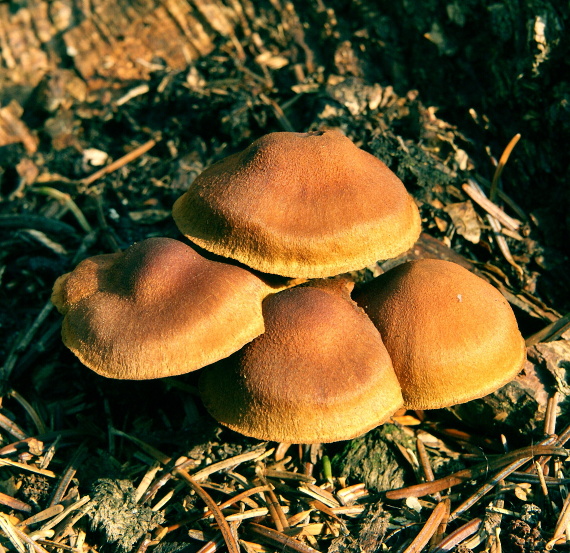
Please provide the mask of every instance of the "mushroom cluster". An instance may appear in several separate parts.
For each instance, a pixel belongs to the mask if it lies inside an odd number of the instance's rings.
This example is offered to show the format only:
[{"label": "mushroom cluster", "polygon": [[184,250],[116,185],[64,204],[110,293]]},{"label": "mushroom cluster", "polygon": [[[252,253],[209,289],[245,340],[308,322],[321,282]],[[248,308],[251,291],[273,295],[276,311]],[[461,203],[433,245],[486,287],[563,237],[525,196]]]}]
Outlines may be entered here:
[{"label": "mushroom cluster", "polygon": [[[243,151],[227,157],[203,172],[173,207],[174,220],[183,234],[202,252],[169,237],[146,239],[123,252],[89,258],[55,282],[52,301],[64,316],[62,339],[86,366],[107,377],[127,379],[159,378],[201,369],[200,390],[206,409],[221,423],[246,435],[266,440],[301,443],[330,442],[355,437],[385,421],[401,406],[416,409],[437,408],[484,396],[515,377],[525,360],[524,343],[509,305],[495,288],[469,271],[446,261],[423,260],[400,265],[351,294],[354,284],[338,275],[396,256],[410,248],[420,235],[420,219],[417,207],[402,183],[381,161],[357,147],[338,130],[309,133],[273,133],[260,138]],[[305,280],[286,280],[280,285],[271,284],[270,274]]]}]

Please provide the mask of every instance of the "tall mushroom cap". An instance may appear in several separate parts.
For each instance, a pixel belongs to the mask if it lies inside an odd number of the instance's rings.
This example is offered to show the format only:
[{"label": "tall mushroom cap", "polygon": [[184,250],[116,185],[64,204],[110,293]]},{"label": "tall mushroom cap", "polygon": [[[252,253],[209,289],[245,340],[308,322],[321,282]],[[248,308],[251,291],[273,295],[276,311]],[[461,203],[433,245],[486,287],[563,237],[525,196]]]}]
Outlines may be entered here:
[{"label": "tall mushroom cap", "polygon": [[59,277],[54,286],[52,301],[64,316],[62,334],[65,345],[78,356],[82,363],[103,376],[120,379],[149,379],[175,375],[193,371],[229,355],[263,332],[262,300],[272,289],[246,269],[205,259],[186,244],[168,238],[150,238],[134,245],[122,253],[100,255],[84,260],[72,272]]},{"label": "tall mushroom cap", "polygon": [[338,130],[320,132],[300,133],[281,132],[265,135],[241,152],[230,156],[209,167],[194,181],[187,192],[174,203],[173,216],[181,232],[198,245],[214,253],[237,260],[259,271],[293,277],[324,277],[362,268],[380,259],[392,258],[410,248],[420,234],[420,220],[418,209],[402,183],[379,159],[358,148]]},{"label": "tall mushroom cap", "polygon": [[434,409],[465,402],[491,393],[514,378],[521,369],[525,359],[525,345],[512,310],[500,292],[487,282],[460,266],[447,261],[423,259],[402,264],[366,284],[355,296],[356,301],[366,312],[379,330],[391,358],[402,389],[406,408],[414,409]]},{"label": "tall mushroom cap", "polygon": [[329,442],[353,438],[384,422],[402,405],[402,396],[390,359],[375,327],[361,309],[349,299],[349,294],[338,289],[333,284],[322,287],[303,286],[290,289],[267,298],[263,304],[266,332],[229,358],[205,369],[200,375],[200,390],[205,406],[216,420],[234,430],[259,439],[295,443]]}]

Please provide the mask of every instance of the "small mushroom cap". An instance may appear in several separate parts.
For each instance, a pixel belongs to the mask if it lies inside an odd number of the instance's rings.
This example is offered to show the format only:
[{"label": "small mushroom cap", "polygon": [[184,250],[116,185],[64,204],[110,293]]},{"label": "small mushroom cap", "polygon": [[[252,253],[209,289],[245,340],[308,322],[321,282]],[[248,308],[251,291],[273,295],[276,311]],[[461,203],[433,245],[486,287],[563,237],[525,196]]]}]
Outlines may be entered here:
[{"label": "small mushroom cap", "polygon": [[412,409],[434,409],[462,403],[491,393],[514,378],[523,366],[526,354],[525,345],[510,305],[498,290],[484,280],[458,265],[442,260],[423,259],[402,264],[366,284],[355,296],[356,301],[366,312],[379,330],[391,358],[402,389],[406,408]]},{"label": "small mushroom cap", "polygon": [[200,390],[205,406],[216,420],[234,430],[259,439],[292,443],[330,442],[349,439],[362,434],[388,419],[402,404],[401,392],[388,355],[377,330],[361,309],[333,284],[329,287],[301,286],[284,291],[266,299],[263,304],[266,332],[229,358],[205,369],[200,375]]},{"label": "small mushroom cap", "polygon": [[181,232],[198,245],[216,254],[235,259],[257,270],[286,276],[311,278],[331,276],[362,268],[381,259],[392,258],[409,249],[418,238],[420,231],[420,219],[418,209],[402,183],[380,160],[358,148],[338,130],[303,133],[282,132],[265,135],[241,152],[230,156],[209,167],[192,184],[187,192],[174,203],[173,216]]},{"label": "small mushroom cap", "polygon": [[273,290],[248,270],[235,266],[208,260],[183,243],[169,238],[151,238],[138,243],[121,253],[101,255],[84,260],[71,272],[60,277],[55,283],[52,298],[53,303],[64,316],[62,335],[65,345],[78,356],[82,363],[103,376],[119,379],[151,379],[190,372],[230,355],[264,331],[262,312],[262,299]]}]

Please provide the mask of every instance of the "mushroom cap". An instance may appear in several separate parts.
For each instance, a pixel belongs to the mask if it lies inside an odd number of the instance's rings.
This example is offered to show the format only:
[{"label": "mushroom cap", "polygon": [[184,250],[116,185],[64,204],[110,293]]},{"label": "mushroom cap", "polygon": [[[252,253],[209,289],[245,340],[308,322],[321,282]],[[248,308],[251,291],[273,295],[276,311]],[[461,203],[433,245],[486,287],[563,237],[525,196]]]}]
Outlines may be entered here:
[{"label": "mushroom cap", "polygon": [[62,329],[63,342],[87,367],[104,376],[119,379],[149,379],[170,376],[193,371],[229,355],[263,332],[262,300],[272,289],[248,270],[235,266],[208,260],[183,243],[169,238],[150,238],[134,245],[121,253],[100,255],[83,260],[72,272],[59,277],[54,286],[52,301],[64,317]]},{"label": "mushroom cap", "polygon": [[263,304],[266,332],[229,358],[207,368],[200,374],[200,392],[205,405],[212,416],[224,425],[243,434],[264,440],[298,443],[330,442],[349,439],[362,434],[385,421],[402,405],[402,396],[390,359],[375,327],[364,313],[349,297],[348,292],[341,292],[334,284],[330,287],[301,286],[284,291],[266,299]]},{"label": "mushroom cap", "polygon": [[460,266],[447,261],[425,259],[402,264],[366,284],[353,297],[366,312],[379,330],[391,358],[402,389],[405,405],[408,409],[434,409],[462,403],[491,393],[514,378],[523,366],[526,354],[525,345],[511,307],[499,291],[487,282]]},{"label": "mushroom cap", "polygon": [[401,181],[378,159],[357,147],[338,130],[321,132],[299,133],[285,132],[271,133],[260,138],[243,151],[230,156],[209,167],[194,181],[186,193],[174,203],[173,216],[181,232],[201,247],[216,254],[235,259],[257,270],[286,276],[311,278],[331,276],[362,268],[381,259],[392,258],[409,249],[418,238],[420,231],[420,219],[417,207]]}]

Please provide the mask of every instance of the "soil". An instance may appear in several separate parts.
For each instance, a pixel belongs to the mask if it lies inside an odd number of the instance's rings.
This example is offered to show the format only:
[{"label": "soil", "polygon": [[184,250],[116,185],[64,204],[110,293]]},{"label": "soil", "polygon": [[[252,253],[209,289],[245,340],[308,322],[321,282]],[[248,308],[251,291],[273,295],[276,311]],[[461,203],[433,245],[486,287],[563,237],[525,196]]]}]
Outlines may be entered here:
[{"label": "soil", "polygon": [[[54,280],[88,256],[119,251],[151,235],[182,239],[170,215],[172,205],[203,169],[268,132],[339,128],[361,147],[383,160],[404,182],[420,207],[424,234],[411,252],[352,276],[358,282],[413,257],[437,257],[458,262],[497,286],[511,303],[530,349],[523,375],[497,394],[447,411],[399,414],[394,423],[351,442],[288,451],[289,460],[271,455],[199,481],[219,502],[242,490],[239,479],[259,485],[259,468],[313,473],[316,483],[330,493],[363,483],[368,491],[353,501],[363,507],[359,515],[341,518],[286,479],[271,480],[289,514],[312,510],[285,544],[248,523],[229,523],[247,551],[283,550],[404,550],[424,526],[441,494],[390,502],[382,493],[423,479],[415,440],[424,439],[438,478],[503,453],[505,445],[521,449],[567,428],[570,289],[570,208],[568,144],[570,140],[570,10],[555,0],[367,2],[363,0],[175,0],[61,1],[21,0],[0,3],[0,357],[3,361],[0,428],[0,502],[0,548],[14,550],[34,539],[36,550],[195,551],[217,535],[216,523],[197,520],[205,505],[177,476],[173,464],[180,456],[190,460],[189,473],[259,448],[274,448],[217,426],[200,404],[194,374],[153,382],[108,381],[85,368],[60,342],[61,318],[49,301]],[[536,467],[501,485],[441,531],[440,540],[463,524],[482,518],[480,547],[496,547],[499,538],[504,551],[542,551],[555,534],[565,503],[565,469],[556,459],[542,462],[548,482],[541,487]],[[494,179],[498,191],[492,202],[516,223],[497,238],[484,209],[473,198],[473,181],[489,196]],[[464,483],[447,494],[454,509],[477,489]],[[497,180],[497,164],[509,142],[521,133]],[[253,521],[279,529],[268,516]],[[17,526],[39,512],[46,518]],[[333,457],[331,478],[325,467]]]}]

